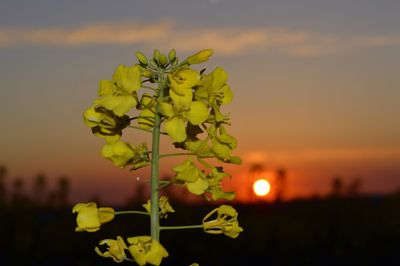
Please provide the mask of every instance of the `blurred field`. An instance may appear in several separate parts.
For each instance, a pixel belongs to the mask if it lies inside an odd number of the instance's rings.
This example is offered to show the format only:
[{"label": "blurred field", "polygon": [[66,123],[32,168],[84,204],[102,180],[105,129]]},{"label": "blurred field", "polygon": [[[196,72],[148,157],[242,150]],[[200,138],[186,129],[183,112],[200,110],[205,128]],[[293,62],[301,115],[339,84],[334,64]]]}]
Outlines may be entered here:
[{"label": "blurred field", "polygon": [[[235,206],[239,213],[239,222],[245,231],[235,240],[222,235],[208,235],[197,229],[177,231],[163,231],[161,236],[162,242],[170,254],[163,265],[188,265],[196,261],[203,266],[238,265],[395,265],[400,259],[400,196],[393,195],[382,197],[366,197],[314,199]],[[95,233],[74,233],[75,217],[71,212],[70,206],[53,206],[39,205],[32,200],[20,198],[8,203],[3,202],[0,208],[0,265],[116,265],[112,260],[99,257],[93,250],[98,241],[107,238],[114,238],[118,235],[129,236],[148,234],[148,218],[141,216],[119,216],[111,223],[104,225],[100,231]],[[202,217],[215,206],[197,205],[175,205],[176,213],[171,215],[164,223],[180,225],[201,223]],[[119,265],[127,265],[132,263],[125,262]]]}]

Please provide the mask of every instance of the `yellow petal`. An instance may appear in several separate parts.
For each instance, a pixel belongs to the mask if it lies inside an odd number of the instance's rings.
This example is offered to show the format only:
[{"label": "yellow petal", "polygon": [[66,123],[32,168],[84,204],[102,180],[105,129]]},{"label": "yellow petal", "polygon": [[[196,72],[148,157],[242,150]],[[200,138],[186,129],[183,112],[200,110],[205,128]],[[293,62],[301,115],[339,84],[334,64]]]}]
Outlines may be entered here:
[{"label": "yellow petal", "polygon": [[130,246],[128,247],[129,251],[136,262],[140,265],[145,265],[147,262],[153,265],[157,265],[157,266],[161,264],[161,260],[169,255],[165,249],[157,240],[153,239],[149,236],[137,236],[135,237],[131,237],[127,239]]},{"label": "yellow petal", "polygon": [[239,235],[243,230],[243,228],[239,226],[238,222],[236,221],[232,223],[232,225],[225,226],[224,229],[224,234],[229,237],[233,238],[237,238]]},{"label": "yellow petal", "polygon": [[219,159],[224,160],[224,161],[229,160],[231,152],[231,148],[227,145],[222,144],[217,141],[213,141],[213,143],[211,149]]},{"label": "yellow petal", "polygon": [[103,252],[101,252],[99,248],[95,246],[95,252],[99,255],[103,257],[111,257],[115,262],[119,263],[123,261],[126,257],[125,251],[123,250],[127,249],[127,247],[125,243],[122,238],[123,237],[117,236],[117,240],[111,239],[106,239],[99,242],[99,245],[106,245],[108,246],[107,251]]},{"label": "yellow petal", "polygon": [[193,95],[193,93],[191,89],[188,89],[182,90],[181,94],[177,94],[174,90],[170,89],[169,92],[171,98],[177,107],[178,106],[188,107],[192,101]]},{"label": "yellow petal", "polygon": [[100,223],[101,224],[103,224],[108,222],[114,219],[115,215],[115,212],[113,208],[107,207],[102,207],[98,209],[98,215]]},{"label": "yellow petal", "polygon": [[78,227],[74,230],[79,231],[83,231],[94,232],[100,229],[100,222],[98,216],[98,210],[96,204],[97,203],[91,202],[89,203],[79,203],[75,205],[72,211],[74,213],[78,213],[76,220]]},{"label": "yellow petal", "polygon": [[84,122],[87,126],[91,128],[97,126],[102,120],[104,116],[104,114],[95,111],[95,110],[94,106],[92,106],[86,110],[83,114]]},{"label": "yellow petal", "polygon": [[137,102],[136,98],[134,96],[130,95],[118,95],[116,96],[109,94],[95,100],[95,104],[101,106],[105,107],[106,109],[111,110],[118,116],[122,116],[136,106]]},{"label": "yellow petal", "polygon": [[175,179],[179,181],[188,182],[195,182],[196,180],[204,175],[196,166],[191,158],[187,158],[183,163],[179,165],[174,167],[173,169],[176,173]]},{"label": "yellow petal", "polygon": [[187,189],[192,193],[196,195],[200,195],[204,193],[207,189],[208,188],[208,184],[207,180],[206,180],[202,178],[196,178],[198,179],[194,182],[190,182],[186,183]]},{"label": "yellow petal", "polygon": [[101,151],[101,155],[106,158],[112,160],[113,164],[119,167],[125,167],[130,160],[135,156],[135,153],[133,149],[127,143],[120,141],[117,142],[112,144],[108,144],[104,145]]},{"label": "yellow petal", "polygon": [[185,124],[183,119],[179,117],[173,117],[172,119],[165,121],[164,125],[164,129],[167,134],[172,138],[173,142],[183,142],[186,138],[186,131]]},{"label": "yellow petal", "polygon": [[171,104],[163,102],[162,101],[159,105],[161,114],[169,118],[173,117],[175,113],[173,106]]},{"label": "yellow petal", "polygon": [[212,90],[219,90],[226,84],[228,77],[228,76],[227,72],[223,69],[219,67],[216,67],[212,73],[213,77],[212,84]]},{"label": "yellow petal", "polygon": [[114,73],[113,78],[113,79],[119,88],[123,91],[127,93],[131,93],[138,90],[141,86],[141,66],[137,65],[130,67],[129,67],[121,65],[120,66],[119,65]]},{"label": "yellow petal", "polygon": [[146,255],[146,261],[151,264],[154,265],[158,266],[160,265],[163,258],[168,256],[169,255],[166,249],[157,241],[153,239],[151,245],[151,247],[149,251]]},{"label": "yellow petal", "polygon": [[202,102],[198,101],[195,101],[190,104],[190,110],[184,113],[184,116],[189,120],[191,124],[196,125],[198,125],[206,121],[209,115],[208,109],[206,105]]},{"label": "yellow petal", "polygon": [[99,83],[98,96],[104,96],[108,94],[110,94],[116,90],[116,87],[114,82],[109,80],[101,80]]},{"label": "yellow petal", "polygon": [[146,129],[151,129],[154,125],[154,123],[155,111],[147,109],[146,109],[141,112],[140,112],[139,116],[137,120],[140,127]]},{"label": "yellow petal", "polygon": [[228,104],[232,102],[233,98],[233,92],[231,90],[229,85],[225,85],[224,87],[223,85],[222,92],[223,95],[222,100],[222,104]]},{"label": "yellow petal", "polygon": [[172,89],[175,93],[179,95],[183,95],[184,91],[190,89],[197,84],[200,79],[200,74],[196,71],[192,69],[188,68],[181,68],[179,69],[173,73],[168,75],[168,79],[170,83]]}]

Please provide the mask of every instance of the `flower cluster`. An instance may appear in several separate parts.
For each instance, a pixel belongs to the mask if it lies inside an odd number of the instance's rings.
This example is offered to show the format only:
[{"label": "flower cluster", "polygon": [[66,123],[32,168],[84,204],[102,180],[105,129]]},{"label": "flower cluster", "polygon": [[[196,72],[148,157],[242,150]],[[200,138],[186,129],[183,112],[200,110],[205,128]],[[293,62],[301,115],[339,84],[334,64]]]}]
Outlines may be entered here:
[{"label": "flower cluster", "polygon": [[[95,247],[95,252],[103,257],[108,257],[112,258],[116,262],[121,262],[125,260],[131,260],[135,261],[138,265],[145,265],[148,263],[154,265],[160,265],[163,258],[168,256],[169,254],[161,244],[150,236],[139,236],[131,237],[127,238],[128,246],[125,242],[121,236],[117,236],[117,240],[111,239],[106,239],[99,242],[99,245],[106,245],[108,249],[104,252],[100,251],[100,247]],[[133,259],[128,258],[125,250],[128,250],[132,258]]]},{"label": "flower cluster", "polygon": [[[222,106],[232,102],[233,94],[228,83],[228,74],[223,68],[217,67],[209,73],[204,70],[199,71],[191,66],[207,61],[214,52],[210,49],[205,49],[179,62],[174,49],[165,56],[156,49],[150,59],[140,52],[136,53],[138,63],[131,66],[119,65],[110,80],[101,80],[98,89],[98,97],[83,114],[84,123],[90,128],[93,134],[105,140],[105,144],[101,149],[101,155],[118,167],[134,170],[151,165],[151,190],[150,199],[143,206],[146,211],[117,211],[109,207],[97,207],[95,202],[75,204],[72,212],[77,214],[77,224],[76,231],[96,232],[102,225],[113,220],[116,214],[140,214],[150,216],[151,236],[136,236],[124,238],[118,235],[115,239],[106,239],[99,242],[99,246],[95,248],[96,253],[103,257],[112,258],[115,262],[134,261],[140,265],[160,265],[163,259],[169,254],[159,241],[160,230],[177,229],[201,228],[208,234],[222,234],[235,239],[243,230],[236,219],[238,215],[234,208],[225,204],[207,214],[200,225],[176,226],[163,226],[159,224],[160,218],[166,218],[175,211],[165,196],[160,197],[159,192],[162,187],[169,185],[184,186],[191,193],[202,196],[208,200],[232,200],[236,193],[224,191],[221,184],[225,177],[230,177],[221,166],[213,164],[209,161],[221,163],[240,164],[242,159],[232,154],[237,145],[237,140],[229,134],[227,128],[230,124],[229,114],[222,113]],[[172,168],[175,174],[170,180],[160,180],[158,171],[160,159],[164,157],[187,155],[185,160]],[[128,128],[138,129],[152,134],[151,151],[145,142],[134,145],[124,140]],[[185,150],[178,153],[160,154],[160,135],[167,135],[176,149]]]}]

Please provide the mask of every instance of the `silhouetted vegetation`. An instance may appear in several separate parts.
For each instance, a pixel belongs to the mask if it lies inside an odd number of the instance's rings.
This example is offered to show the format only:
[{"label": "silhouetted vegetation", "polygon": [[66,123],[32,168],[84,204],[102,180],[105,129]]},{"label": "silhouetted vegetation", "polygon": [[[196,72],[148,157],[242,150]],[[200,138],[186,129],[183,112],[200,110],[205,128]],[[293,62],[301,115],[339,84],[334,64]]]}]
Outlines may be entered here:
[{"label": "silhouetted vegetation", "polygon": [[[169,249],[171,256],[166,259],[163,265],[186,266],[196,261],[203,266],[240,265],[393,265],[400,260],[400,194],[377,197],[362,196],[358,193],[361,183],[357,178],[346,185],[336,180],[332,184],[332,195],[338,196],[319,199],[294,200],[289,202],[268,203],[262,202],[250,205],[237,205],[240,223],[245,230],[238,238],[233,240],[221,235],[208,235],[197,229],[181,231],[178,242],[176,232],[170,234],[167,230],[163,235],[162,240]],[[6,190],[7,171],[3,166],[0,170],[0,259],[0,265],[116,265],[112,260],[99,257],[93,250],[98,243],[99,239],[114,238],[118,235],[133,235],[148,234],[148,216],[132,216],[116,217],[118,223],[110,223],[103,225],[101,231],[94,233],[75,233],[75,217],[72,213],[68,198],[69,192],[69,183],[66,177],[60,178],[55,188],[50,190],[46,175],[39,175],[34,179],[31,191],[21,177],[9,182],[10,188]],[[213,206],[200,205],[186,206],[178,202],[173,202],[177,214],[170,214],[173,219],[162,221],[166,224],[191,224],[196,220],[201,221],[203,217]],[[135,197],[128,202],[132,208],[140,208],[143,201]],[[125,261],[122,265],[135,265]],[[139,193],[144,188],[138,188]]]}]

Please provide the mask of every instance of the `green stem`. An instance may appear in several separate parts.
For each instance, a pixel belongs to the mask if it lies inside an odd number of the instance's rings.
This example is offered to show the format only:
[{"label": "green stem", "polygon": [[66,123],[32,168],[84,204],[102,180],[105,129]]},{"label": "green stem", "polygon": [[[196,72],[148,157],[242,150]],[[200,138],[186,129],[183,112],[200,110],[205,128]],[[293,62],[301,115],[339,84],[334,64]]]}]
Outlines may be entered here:
[{"label": "green stem", "polygon": [[197,155],[194,153],[171,153],[169,154],[160,154],[159,156],[160,158],[167,157],[178,156],[193,155]]},{"label": "green stem", "polygon": [[185,226],[160,226],[160,230],[173,230],[186,229],[190,229],[201,228],[204,226],[200,225],[187,225]]},{"label": "green stem", "polygon": [[130,211],[115,211],[115,215],[133,214],[149,215],[149,213],[148,212],[140,211],[128,210]]},{"label": "green stem", "polygon": [[171,184],[171,182],[169,181],[167,182],[165,182],[161,183],[159,189],[160,187],[160,189],[165,187]]},{"label": "green stem", "polygon": [[[152,238],[159,241],[160,226],[159,225],[159,157],[160,135],[160,126],[161,118],[159,114],[160,108],[157,100],[156,109],[154,120],[154,127],[152,133],[152,142],[151,175],[151,218],[150,216],[151,234]],[[158,81],[159,89],[159,93],[156,98],[160,99],[163,97],[166,86],[166,80],[164,76],[164,70],[160,68]]]},{"label": "green stem", "polygon": [[198,158],[197,159],[199,163],[200,163],[207,168],[209,168],[209,169],[213,168],[213,166],[205,161],[205,160]]}]

